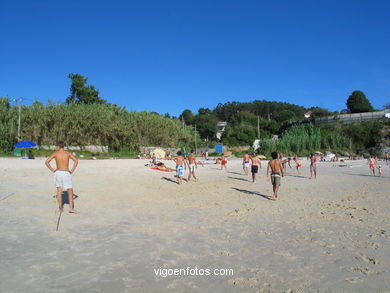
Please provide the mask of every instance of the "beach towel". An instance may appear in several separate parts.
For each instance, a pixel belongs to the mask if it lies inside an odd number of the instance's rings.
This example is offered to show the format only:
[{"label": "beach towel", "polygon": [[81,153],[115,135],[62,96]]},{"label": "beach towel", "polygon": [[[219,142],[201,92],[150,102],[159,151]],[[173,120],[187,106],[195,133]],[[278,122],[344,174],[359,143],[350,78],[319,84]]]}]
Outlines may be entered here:
[{"label": "beach towel", "polygon": [[172,169],[168,169],[164,170],[160,169],[157,167],[153,167],[149,168],[151,169],[164,172],[173,172],[176,170]]}]

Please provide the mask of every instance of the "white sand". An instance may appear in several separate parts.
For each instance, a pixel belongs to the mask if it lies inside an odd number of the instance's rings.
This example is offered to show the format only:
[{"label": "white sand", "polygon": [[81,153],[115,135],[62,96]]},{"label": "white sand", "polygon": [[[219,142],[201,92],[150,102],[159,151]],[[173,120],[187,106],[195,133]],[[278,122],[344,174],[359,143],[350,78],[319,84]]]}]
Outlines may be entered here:
[{"label": "white sand", "polygon": [[[130,160],[80,161],[79,168],[74,176],[75,192],[79,197],[75,201],[76,207],[81,213],[77,215],[63,213],[58,233],[55,231],[57,219],[53,175],[45,168],[43,159],[31,160],[0,158],[0,292],[253,292],[390,292],[390,169],[385,166],[383,178],[369,176],[368,167],[364,161],[353,162],[354,168],[334,167],[332,163],[318,163],[318,180],[308,180],[308,164],[305,160],[302,170],[305,177],[287,176],[281,181],[280,200],[276,202],[268,199],[272,192],[271,184],[265,181],[265,169],[261,169],[259,181],[254,185],[242,172],[239,160],[229,161],[228,172],[217,170],[216,164],[198,168],[199,182],[184,183],[180,186],[172,182],[174,174],[151,170],[143,166],[144,160]],[[217,277],[171,276],[164,278],[155,276],[154,269],[165,268],[233,268],[234,276]],[[291,168],[289,174],[295,174]]]}]

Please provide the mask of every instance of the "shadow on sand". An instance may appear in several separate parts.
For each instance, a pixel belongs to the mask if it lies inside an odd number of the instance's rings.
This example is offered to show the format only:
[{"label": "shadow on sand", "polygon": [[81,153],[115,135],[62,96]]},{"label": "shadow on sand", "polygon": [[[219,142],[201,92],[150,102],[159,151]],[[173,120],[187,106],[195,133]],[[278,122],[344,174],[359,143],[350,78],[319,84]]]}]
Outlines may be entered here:
[{"label": "shadow on sand", "polygon": [[361,176],[368,177],[383,178],[390,178],[390,177],[386,176],[379,176],[377,175],[375,176],[364,174],[348,173],[342,173],[344,174],[354,176]]},{"label": "shadow on sand", "polygon": [[235,177],[228,176],[227,178],[236,180],[248,182],[250,180],[247,179]]},{"label": "shadow on sand", "polygon": [[310,179],[310,177],[308,177],[301,175],[302,176],[299,175],[287,174],[283,176],[287,177],[286,176],[299,178],[306,179]]},{"label": "shadow on sand", "polygon": [[230,171],[226,173],[228,173],[238,175],[246,175],[244,173],[234,172]]},{"label": "shadow on sand", "polygon": [[[163,180],[165,180],[176,184],[178,183],[177,180],[171,178],[165,177],[160,178]],[[182,177],[182,181],[187,182],[189,181],[187,179]]]},{"label": "shadow on sand", "polygon": [[261,197],[262,197],[268,200],[272,200],[273,202],[273,198],[269,196],[261,194],[261,193],[253,191],[246,190],[233,187],[230,188],[240,192],[251,195],[255,195]]},{"label": "shadow on sand", "polygon": [[166,177],[163,177],[160,179],[164,180],[177,184],[177,180],[176,182],[174,179]]}]

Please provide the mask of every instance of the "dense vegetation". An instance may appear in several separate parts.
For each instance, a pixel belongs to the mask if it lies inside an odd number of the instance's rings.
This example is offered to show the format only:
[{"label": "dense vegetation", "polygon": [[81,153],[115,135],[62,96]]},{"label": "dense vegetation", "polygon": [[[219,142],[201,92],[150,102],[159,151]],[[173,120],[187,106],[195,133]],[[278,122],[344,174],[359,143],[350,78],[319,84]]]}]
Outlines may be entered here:
[{"label": "dense vegetation", "polygon": [[[130,112],[115,105],[95,104],[80,104],[76,103],[44,106],[41,102],[34,102],[33,106],[22,106],[21,117],[21,136],[23,140],[31,140],[40,145],[54,145],[58,140],[62,140],[71,145],[107,145],[111,150],[118,151],[124,149],[135,151],[139,145],[155,145],[169,147],[181,147],[185,145],[194,145],[194,132],[191,127],[184,126],[176,119],[171,119],[147,112]],[[18,108],[9,106],[8,98],[0,98],[1,109],[0,146],[3,151],[10,151],[17,138],[17,126]]]},{"label": "dense vegetation", "polygon": [[261,145],[261,149],[262,153],[269,155],[272,151],[276,151],[291,155],[295,154],[302,155],[308,155],[313,152],[331,150],[338,153],[345,153],[352,150],[352,140],[348,137],[343,135],[342,131],[336,129],[332,131],[317,127],[310,123],[300,124],[294,125],[286,130],[283,134],[280,139],[276,140],[268,139],[262,140]]},{"label": "dense vegetation", "polygon": [[[34,141],[39,145],[52,145],[59,140],[64,140],[67,144],[80,146],[91,145],[108,145],[111,152],[136,152],[140,145],[153,145],[165,147],[194,147],[194,136],[198,139],[197,146],[205,145],[214,146],[217,141],[216,134],[218,121],[226,121],[227,125],[222,137],[223,144],[230,146],[251,146],[257,137],[261,139],[261,152],[267,154],[275,150],[286,153],[304,155],[310,152],[330,150],[337,152],[365,152],[379,147],[387,133],[383,130],[389,128],[388,122],[368,122],[356,124],[319,127],[313,125],[310,119],[304,118],[304,113],[309,114],[312,118],[337,114],[324,108],[314,107],[308,109],[294,104],[259,100],[251,102],[230,102],[217,105],[214,109],[200,108],[196,114],[187,109],[183,111],[179,118],[171,117],[167,114],[163,116],[157,113],[141,112],[131,112],[112,104],[100,97],[99,92],[93,85],[87,85],[88,78],[78,74],[68,74],[71,81],[70,94],[66,99],[66,103],[57,105],[50,103],[46,105],[36,101],[30,106],[22,106],[21,117],[21,139]],[[18,106],[11,107],[8,98],[0,98],[0,152],[11,151],[17,139],[18,115]],[[373,107],[362,91],[354,91],[347,100],[346,104],[349,112],[373,111]],[[272,139],[275,134],[280,139]],[[196,125],[197,133],[193,132]]]}]

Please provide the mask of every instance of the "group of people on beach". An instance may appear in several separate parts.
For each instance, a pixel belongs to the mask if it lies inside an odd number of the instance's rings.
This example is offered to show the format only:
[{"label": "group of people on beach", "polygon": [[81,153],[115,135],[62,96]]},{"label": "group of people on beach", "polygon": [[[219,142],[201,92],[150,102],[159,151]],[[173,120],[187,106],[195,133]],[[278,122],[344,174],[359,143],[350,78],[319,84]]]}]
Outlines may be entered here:
[{"label": "group of people on beach", "polygon": [[190,154],[188,156],[184,157],[181,151],[178,152],[176,157],[172,160],[174,160],[176,164],[176,175],[178,184],[182,184],[182,178],[184,175],[184,171],[188,166],[189,174],[187,180],[188,181],[190,181],[192,176],[197,182],[197,179],[195,173],[195,169],[197,169],[197,165],[194,150],[191,150]]},{"label": "group of people on beach", "polygon": [[[376,155],[376,157],[369,157],[368,159],[368,163],[370,170],[370,172],[372,176],[376,176],[375,174],[375,170],[376,168],[378,172],[378,176],[381,177],[382,175],[382,166],[379,161],[379,159]],[[384,156],[386,164],[387,165],[389,164],[390,158],[389,154],[385,153],[385,156]]]},{"label": "group of people on beach", "polygon": [[[274,200],[278,200],[278,191],[281,184],[281,179],[287,172],[287,164],[291,169],[291,158],[284,158],[283,153],[272,152],[271,157],[273,158],[268,163],[267,168],[267,172],[266,176],[267,180],[271,182],[273,186]],[[252,174],[252,182],[256,184],[257,175],[259,170],[262,166],[260,158],[257,156],[256,152],[244,154],[242,163],[244,172],[247,176],[249,173],[249,167]],[[317,174],[316,166],[317,164],[317,157],[313,154],[311,154],[310,159],[310,170],[311,178],[316,178]],[[298,156],[294,156],[292,160],[296,163],[296,169],[299,176],[300,174],[299,168],[303,165],[298,161]]]},{"label": "group of people on beach", "polygon": [[[45,164],[54,174],[55,185],[57,190],[57,199],[60,211],[63,211],[62,193],[65,189],[68,193],[69,213],[79,213],[74,209],[73,196],[73,190],[72,175],[75,171],[78,165],[78,159],[71,153],[64,150],[64,142],[61,141],[56,144],[56,151],[46,160]],[[283,153],[272,152],[271,156],[272,158],[268,163],[266,176],[267,180],[272,182],[274,195],[273,193],[274,200],[278,200],[278,191],[281,184],[281,177],[284,177],[287,172],[287,165],[292,169],[291,161],[295,162],[295,167],[298,175],[300,175],[300,169],[302,165],[299,161],[297,156],[285,158]],[[197,180],[195,172],[197,168],[197,163],[194,150],[192,150],[188,156],[184,156],[181,151],[177,152],[177,156],[173,158],[177,168],[171,170],[176,171],[177,183],[181,185],[184,172],[188,167],[189,172],[187,182],[193,177],[196,182]],[[249,169],[252,175],[252,182],[255,183],[257,179],[257,175],[262,166],[261,161],[256,152],[244,154],[242,163],[244,174],[249,175]],[[382,176],[382,167],[379,163],[378,157],[369,157],[368,162],[370,169],[371,175],[375,176],[375,169],[379,170],[377,175]],[[310,162],[310,178],[317,178],[317,157],[314,153],[309,156]],[[155,154],[153,154],[151,163],[156,167],[164,171],[169,169],[163,164]],[[221,157],[215,162],[221,164],[221,170],[227,169],[227,159],[223,153]],[[384,157],[387,166],[390,164],[390,154],[386,153]],[[50,164],[53,159],[57,162],[55,170]],[[71,170],[69,167],[69,161],[73,160],[73,166]],[[205,154],[202,158],[207,158],[209,154]]]}]

